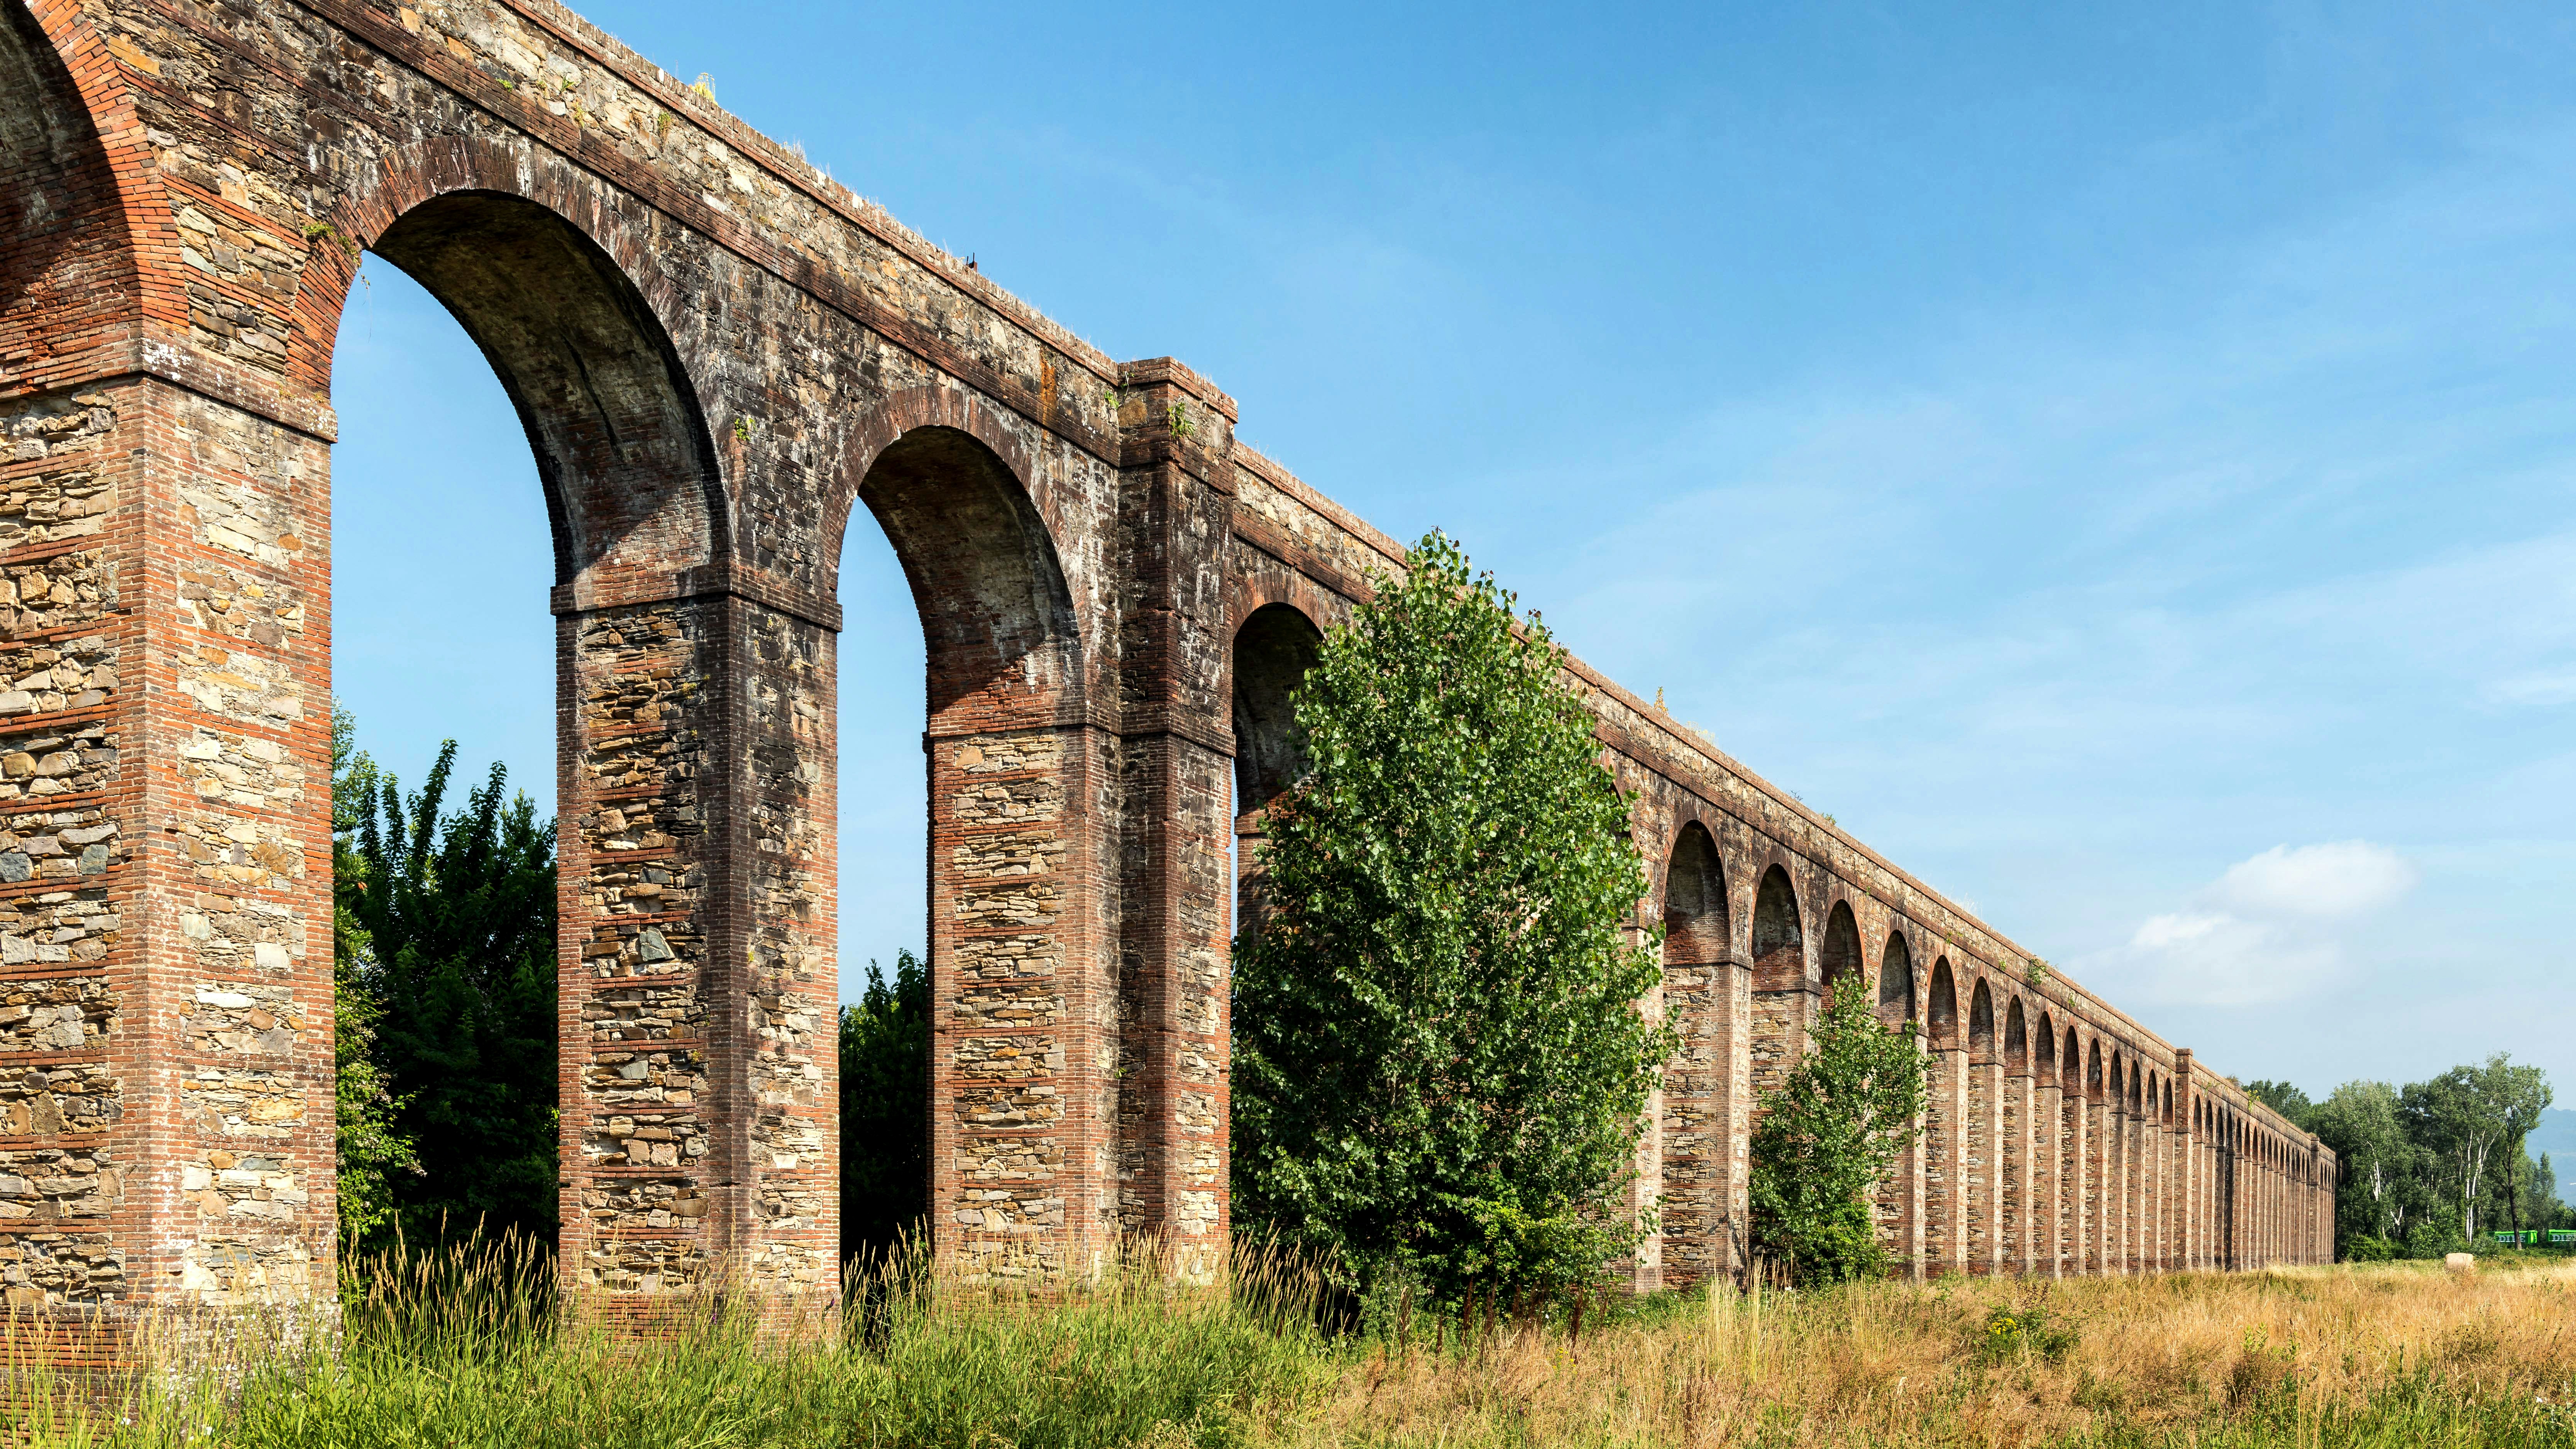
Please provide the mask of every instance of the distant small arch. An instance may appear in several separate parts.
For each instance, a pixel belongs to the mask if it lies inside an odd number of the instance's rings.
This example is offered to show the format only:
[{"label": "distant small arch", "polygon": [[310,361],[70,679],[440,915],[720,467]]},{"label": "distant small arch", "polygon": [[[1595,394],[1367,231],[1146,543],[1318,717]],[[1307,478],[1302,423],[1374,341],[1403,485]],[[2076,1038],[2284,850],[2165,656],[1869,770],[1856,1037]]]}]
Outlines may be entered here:
[{"label": "distant small arch", "polygon": [[1664,899],[1664,962],[1667,967],[1709,965],[1726,961],[1732,939],[1722,861],[1710,832],[1700,821],[1687,821],[1677,834],[1667,862]]},{"label": "distant small arch", "polygon": [[1775,864],[1767,870],[1759,882],[1753,926],[1754,991],[1773,992],[1801,989],[1807,982],[1802,928],[1796,894],[1785,870]]},{"label": "distant small arch", "polygon": [[2035,1034],[2036,1052],[2033,1070],[2042,1085],[2056,1084],[2058,1069],[2057,1043],[2052,1013],[2042,1010]]},{"label": "distant small arch", "polygon": [[2086,1094],[2089,1099],[2098,1101],[2102,1094],[2105,1067],[2101,1040],[2097,1038],[2091,1043],[2086,1075]]},{"label": "distant small arch", "polygon": [[2060,1081],[2062,1090],[2069,1095],[2080,1095],[2083,1090],[2083,1057],[2080,1039],[2076,1027],[2071,1024],[2065,1030],[2063,1049],[2060,1058]]},{"label": "distant small arch", "polygon": [[1891,932],[1882,955],[1878,990],[1879,1014],[1882,1020],[1890,1023],[1915,1020],[1917,1011],[1917,995],[1909,947],[1902,932]]},{"label": "distant small arch", "polygon": [[1937,959],[1930,979],[1926,1009],[1927,1028],[1931,1043],[1935,1048],[1949,1050],[1959,1047],[1957,997],[1950,965],[1945,957]]},{"label": "distant small arch", "polygon": [[1862,981],[1865,970],[1860,939],[1854,914],[1847,901],[1837,900],[1830,912],[1821,947],[1820,960],[1824,989],[1829,996],[1844,981]]},{"label": "distant small arch", "polygon": [[2007,1070],[2016,1075],[2027,1075],[2029,1068],[2028,1036],[2022,1001],[2016,994],[2007,1008],[2004,1038],[2004,1064]]},{"label": "distant small arch", "polygon": [[1995,1019],[1991,993],[1986,980],[1982,977],[1977,980],[1972,993],[1969,1017],[1969,1036],[1971,1060],[1980,1064],[1992,1063],[1996,1056]]}]

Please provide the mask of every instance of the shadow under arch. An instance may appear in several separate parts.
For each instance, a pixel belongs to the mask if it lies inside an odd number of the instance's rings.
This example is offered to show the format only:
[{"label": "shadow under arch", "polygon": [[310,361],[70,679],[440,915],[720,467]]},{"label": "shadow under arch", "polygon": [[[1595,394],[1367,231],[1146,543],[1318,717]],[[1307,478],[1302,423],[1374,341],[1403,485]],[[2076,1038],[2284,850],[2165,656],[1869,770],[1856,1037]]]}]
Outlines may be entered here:
[{"label": "shadow under arch", "polygon": [[1879,1017],[1887,1024],[1915,1020],[1918,1008],[1917,992],[1908,943],[1901,932],[1891,932],[1882,954],[1878,992]]},{"label": "shadow under arch", "polygon": [[674,573],[724,557],[727,513],[714,445],[690,381],[667,332],[627,272],[579,227],[542,203],[497,190],[463,189],[433,195],[406,209],[378,234],[370,249],[414,279],[449,311],[490,362],[525,429],[538,469],[554,534],[557,583],[579,585],[584,607],[667,593]]},{"label": "shadow under arch", "polygon": [[[0,6],[0,197],[8,215],[0,225],[0,319],[37,319],[111,308],[122,311],[141,293],[134,252],[114,166],[67,60],[28,6]],[[11,375],[40,374],[52,341],[0,320],[0,380],[17,380]]]},{"label": "shadow under arch", "polygon": [[1663,962],[1667,968],[1713,965],[1727,961],[1731,944],[1731,925],[1722,860],[1707,827],[1695,820],[1684,824],[1674,842],[1666,868],[1663,914],[1664,929]]},{"label": "shadow under arch", "polygon": [[1829,915],[1820,953],[1820,967],[1824,992],[1829,996],[1845,981],[1862,982],[1864,978],[1863,954],[1854,914],[1847,901],[1837,901]]},{"label": "shadow under arch", "polygon": [[1968,1029],[1971,1061],[1979,1065],[1992,1064],[1996,1058],[1996,1041],[1995,1018],[1992,997],[1987,981],[1980,977],[1972,990]]},{"label": "shadow under arch", "polygon": [[1796,894],[1784,869],[1775,864],[1765,871],[1758,884],[1751,928],[1752,969],[1751,973],[1753,1081],[1757,1100],[1783,1083],[1805,1045],[1811,1007],[1802,921]]},{"label": "shadow under arch", "polygon": [[[856,492],[891,544],[911,590],[925,637],[928,721],[934,735],[1052,723],[1063,709],[1078,705],[1083,683],[1076,612],[1054,539],[1022,479],[987,441],[957,426],[929,422],[903,432],[871,459]],[[848,523],[834,541],[835,558]]]},{"label": "shadow under arch", "polygon": [[1234,932],[1243,931],[1248,914],[1259,909],[1262,868],[1258,850],[1268,807],[1307,777],[1312,765],[1294,716],[1293,694],[1320,657],[1323,636],[1313,621],[1296,606],[1274,602],[1256,609],[1236,631],[1231,652],[1231,719],[1235,749],[1233,764],[1235,861]]},{"label": "shadow under arch", "polygon": [[1294,691],[1319,659],[1323,636],[1316,624],[1294,605],[1270,602],[1253,612],[1236,632],[1232,650],[1231,718],[1235,741],[1235,806],[1238,816],[1258,811],[1303,779],[1311,767],[1296,726],[1292,702]]},{"label": "shadow under arch", "polygon": [[1806,971],[1802,924],[1796,894],[1784,869],[1775,864],[1766,871],[1759,884],[1754,914],[1752,947],[1755,993],[1768,993],[1804,990]]},{"label": "shadow under arch", "polygon": [[2029,1067],[2028,1038],[2026,1019],[2021,998],[2017,995],[2011,999],[2006,1015],[2003,1050],[2004,1065],[2007,1071],[2015,1075],[2026,1075]]}]

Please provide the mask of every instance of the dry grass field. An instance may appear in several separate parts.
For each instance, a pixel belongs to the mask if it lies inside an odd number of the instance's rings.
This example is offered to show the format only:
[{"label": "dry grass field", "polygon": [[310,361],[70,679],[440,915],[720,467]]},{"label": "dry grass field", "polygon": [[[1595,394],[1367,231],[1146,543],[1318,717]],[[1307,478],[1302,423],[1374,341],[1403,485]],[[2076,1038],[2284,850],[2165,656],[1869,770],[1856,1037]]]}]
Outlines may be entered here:
[{"label": "dry grass field", "polygon": [[538,1258],[496,1271],[487,1260],[378,1271],[328,1334],[280,1324],[227,1336],[220,1371],[153,1375],[85,1408],[39,1368],[0,1393],[10,1442],[65,1445],[242,1446],[952,1446],[956,1449],[1085,1449],[1089,1446],[1483,1446],[2492,1445],[2576,1447],[2576,1264],[2541,1258],[2456,1278],[2419,1264],[2043,1283],[2004,1279],[1873,1285],[1811,1294],[1644,1300],[1573,1336],[1562,1323],[1457,1339],[1455,1326],[1410,1322],[1402,1343],[1316,1331],[1312,1295],[1291,1265],[1246,1253],[1234,1289],[1173,1289],[1165,1275],[1142,1268],[1045,1302],[881,1274],[845,1340],[790,1346],[712,1312],[667,1342],[609,1338],[556,1317]]},{"label": "dry grass field", "polygon": [[2546,1260],[2455,1278],[2425,1263],[2067,1281],[1959,1280],[1922,1287],[1878,1285],[1762,1302],[1727,1297],[1569,1341],[1562,1335],[1517,1335],[1471,1353],[1372,1353],[1269,1433],[1281,1445],[1475,1445],[2576,1445],[2576,1265]]}]

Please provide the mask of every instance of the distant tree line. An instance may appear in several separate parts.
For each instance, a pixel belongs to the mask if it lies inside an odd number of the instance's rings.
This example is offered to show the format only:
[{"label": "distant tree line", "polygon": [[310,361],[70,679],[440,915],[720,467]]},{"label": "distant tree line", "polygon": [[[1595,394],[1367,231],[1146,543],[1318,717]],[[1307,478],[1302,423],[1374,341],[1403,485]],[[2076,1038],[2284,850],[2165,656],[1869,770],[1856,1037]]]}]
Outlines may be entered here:
[{"label": "distant tree line", "polygon": [[2558,1201],[2554,1169],[2547,1155],[2529,1156],[2525,1143],[2554,1098],[2545,1072],[2498,1053],[2480,1065],[2461,1065],[2423,1082],[2398,1086],[2371,1080],[2348,1081],[2320,1103],[2287,1082],[2253,1081],[2246,1089],[2335,1151],[2339,1160],[2336,1251],[2344,1259],[2427,1257],[2483,1247],[2493,1231],[2576,1228],[2576,1213]]}]

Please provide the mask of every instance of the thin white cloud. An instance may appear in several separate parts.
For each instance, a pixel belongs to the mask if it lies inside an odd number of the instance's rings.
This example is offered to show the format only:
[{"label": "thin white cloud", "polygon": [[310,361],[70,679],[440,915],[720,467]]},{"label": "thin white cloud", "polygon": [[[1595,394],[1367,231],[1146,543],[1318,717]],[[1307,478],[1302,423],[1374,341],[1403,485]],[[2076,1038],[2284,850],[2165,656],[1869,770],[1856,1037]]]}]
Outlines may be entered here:
[{"label": "thin white cloud", "polygon": [[2355,839],[2295,848],[2282,844],[2230,867],[2207,894],[2212,901],[2247,916],[2344,918],[2390,904],[2410,892],[2421,878],[2416,868],[2393,850]]},{"label": "thin white cloud", "polygon": [[2194,895],[2183,910],[2153,916],[2141,924],[2126,945],[2081,963],[2088,973],[2165,1004],[2222,1007],[2270,1004],[2308,996],[2340,978],[2349,968],[2343,933],[2361,919],[2406,897],[2421,879],[2417,866],[2386,846],[2358,840],[2293,847],[2280,845],[2237,863]]}]

